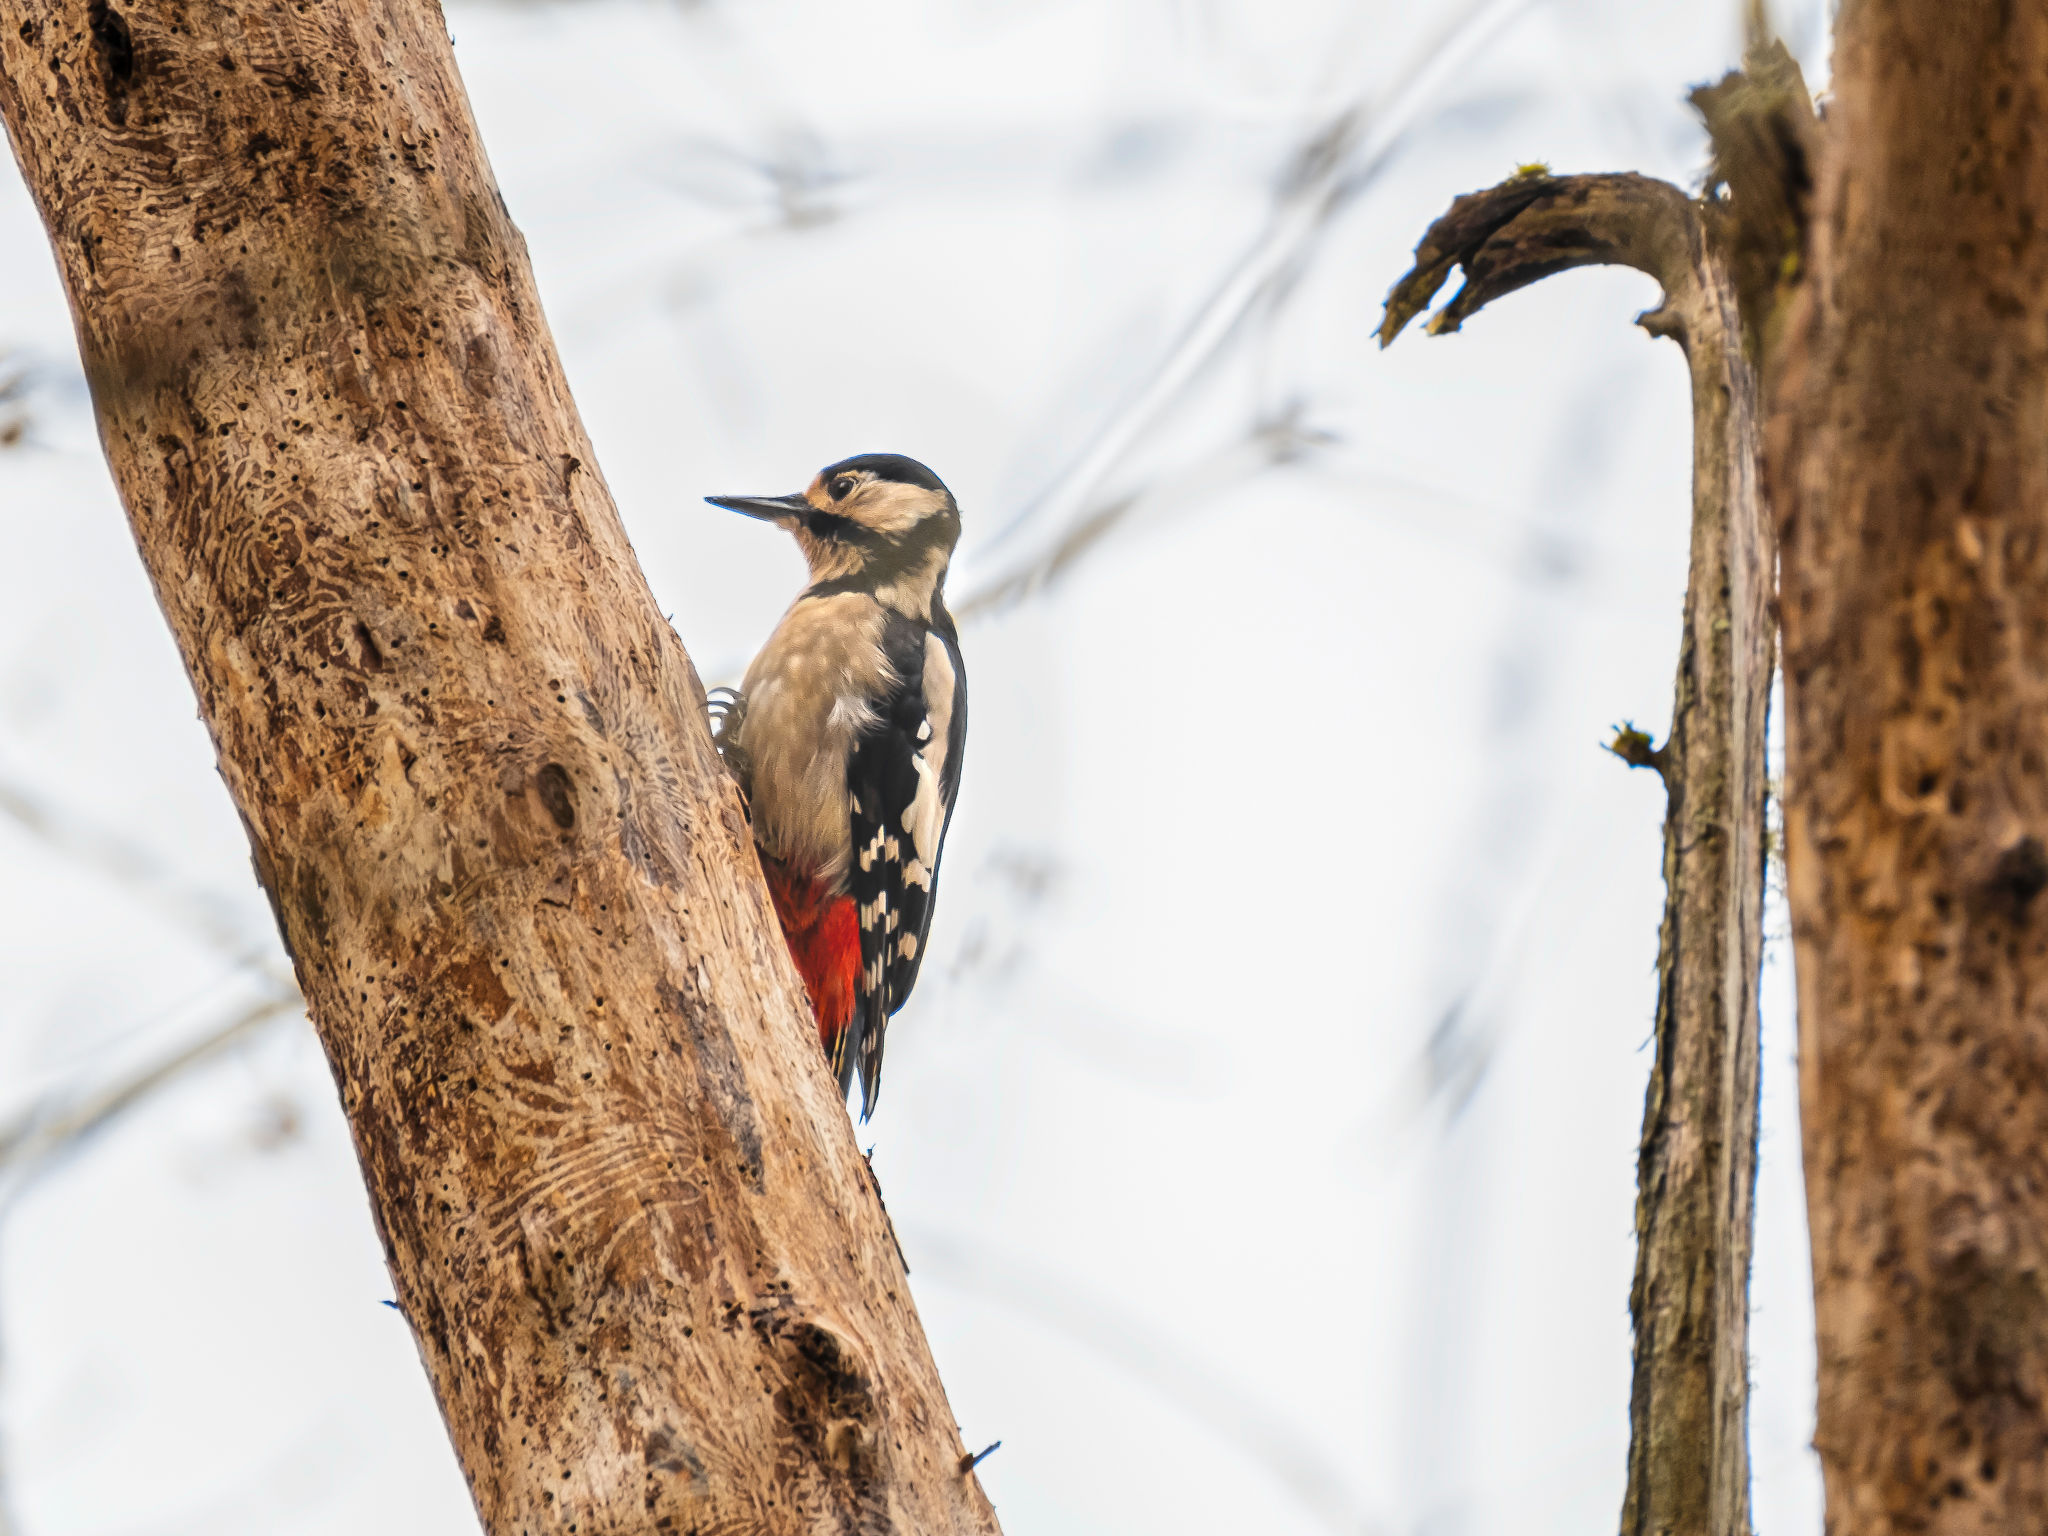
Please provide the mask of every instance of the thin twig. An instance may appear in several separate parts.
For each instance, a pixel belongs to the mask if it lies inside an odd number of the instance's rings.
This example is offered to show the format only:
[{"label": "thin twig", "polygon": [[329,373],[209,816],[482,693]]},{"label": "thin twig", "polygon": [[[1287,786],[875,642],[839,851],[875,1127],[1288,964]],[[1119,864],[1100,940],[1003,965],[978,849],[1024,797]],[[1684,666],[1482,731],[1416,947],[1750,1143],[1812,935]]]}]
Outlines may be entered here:
[{"label": "thin twig", "polygon": [[960,1460],[959,1471],[963,1476],[974,1471],[979,1465],[1001,1447],[1002,1441],[998,1439],[977,1453],[964,1453]]}]

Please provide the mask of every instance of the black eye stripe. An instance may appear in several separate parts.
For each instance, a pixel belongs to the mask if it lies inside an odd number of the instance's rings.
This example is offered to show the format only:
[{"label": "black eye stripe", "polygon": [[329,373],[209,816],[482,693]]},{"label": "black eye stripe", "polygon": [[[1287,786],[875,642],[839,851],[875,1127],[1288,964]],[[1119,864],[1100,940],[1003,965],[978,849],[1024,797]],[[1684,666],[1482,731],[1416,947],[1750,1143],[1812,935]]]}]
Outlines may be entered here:
[{"label": "black eye stripe", "polygon": [[858,527],[851,519],[828,512],[813,510],[806,518],[807,527],[812,534],[818,537],[832,539],[845,539],[856,531]]}]

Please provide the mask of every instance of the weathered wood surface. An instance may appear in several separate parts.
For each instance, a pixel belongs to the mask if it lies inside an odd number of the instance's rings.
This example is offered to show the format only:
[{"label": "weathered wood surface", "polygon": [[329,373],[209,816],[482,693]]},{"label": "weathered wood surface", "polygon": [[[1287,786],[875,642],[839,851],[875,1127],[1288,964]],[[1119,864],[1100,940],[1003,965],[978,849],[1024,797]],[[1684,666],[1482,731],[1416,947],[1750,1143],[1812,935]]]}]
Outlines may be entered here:
[{"label": "weathered wood surface", "polygon": [[1818,1446],[1832,1536],[2032,1536],[2048,1527],[2048,907],[2048,422],[2048,142],[2042,131],[2048,7],[1974,0],[1870,0],[1841,7],[1807,278],[1791,319],[1766,442],[1772,500],[1782,520],[1788,881],[1799,995],[1802,1103],[1819,1340]]},{"label": "weathered wood surface", "polygon": [[0,34],[0,108],[70,293],[104,444],[140,550],[186,662],[346,1106],[393,1276],[485,1524],[493,1532],[993,1532],[995,1520],[971,1473],[914,1313],[898,1255],[821,1061],[735,799],[709,743],[699,682],[639,572],[561,375],[525,256],[479,146],[438,8],[421,0],[136,5],[9,0]]},{"label": "weathered wood surface", "polygon": [[1628,1477],[1621,1526],[1624,1536],[1748,1536],[1747,1314],[1758,1102],[1757,968],[1760,960],[1766,794],[1765,735],[1774,646],[1772,531],[1759,493],[1759,400],[1727,252],[1732,222],[1724,205],[1695,201],[1668,184],[1635,175],[1554,176],[1534,173],[1458,199],[1418,245],[1415,266],[1391,293],[1381,340],[1390,341],[1430,300],[1455,265],[1466,282],[1430,323],[1433,334],[1454,330],[1486,303],[1548,275],[1589,264],[1628,264],[1659,280],[1665,300],[1639,323],[1683,346],[1691,374],[1694,421],[1692,541],[1670,735],[1661,749],[1626,731],[1615,747],[1628,761],[1658,769],[1668,789],[1663,862],[1668,895],[1660,938],[1655,1048],[1639,1156],[1637,1268],[1630,1298],[1635,1340]]}]

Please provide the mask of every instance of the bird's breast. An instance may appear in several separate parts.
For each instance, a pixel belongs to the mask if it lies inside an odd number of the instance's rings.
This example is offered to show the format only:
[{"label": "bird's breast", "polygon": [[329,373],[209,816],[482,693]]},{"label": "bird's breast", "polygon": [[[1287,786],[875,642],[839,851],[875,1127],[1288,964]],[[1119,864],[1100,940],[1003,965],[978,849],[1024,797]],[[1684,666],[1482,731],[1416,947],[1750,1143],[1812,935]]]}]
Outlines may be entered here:
[{"label": "bird's breast", "polygon": [[872,598],[856,592],[803,598],[792,606],[750,667],[743,685],[747,705],[739,740],[750,770],[749,796],[756,840],[769,855],[836,888],[843,884],[850,853],[851,826],[846,767],[856,739],[875,719],[875,704],[894,683],[879,642],[885,615]]}]

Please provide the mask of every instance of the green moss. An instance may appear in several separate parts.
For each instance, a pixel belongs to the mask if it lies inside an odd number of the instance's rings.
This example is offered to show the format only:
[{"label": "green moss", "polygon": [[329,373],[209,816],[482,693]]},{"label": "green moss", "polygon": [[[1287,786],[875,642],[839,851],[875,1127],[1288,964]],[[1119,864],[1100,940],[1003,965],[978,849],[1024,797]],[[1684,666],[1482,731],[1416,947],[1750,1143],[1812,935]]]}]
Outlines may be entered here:
[{"label": "green moss", "polygon": [[1634,726],[1633,721],[1625,721],[1615,727],[1612,740],[1606,744],[1606,749],[1633,767],[1661,767],[1661,753],[1654,747],[1651,735]]}]

